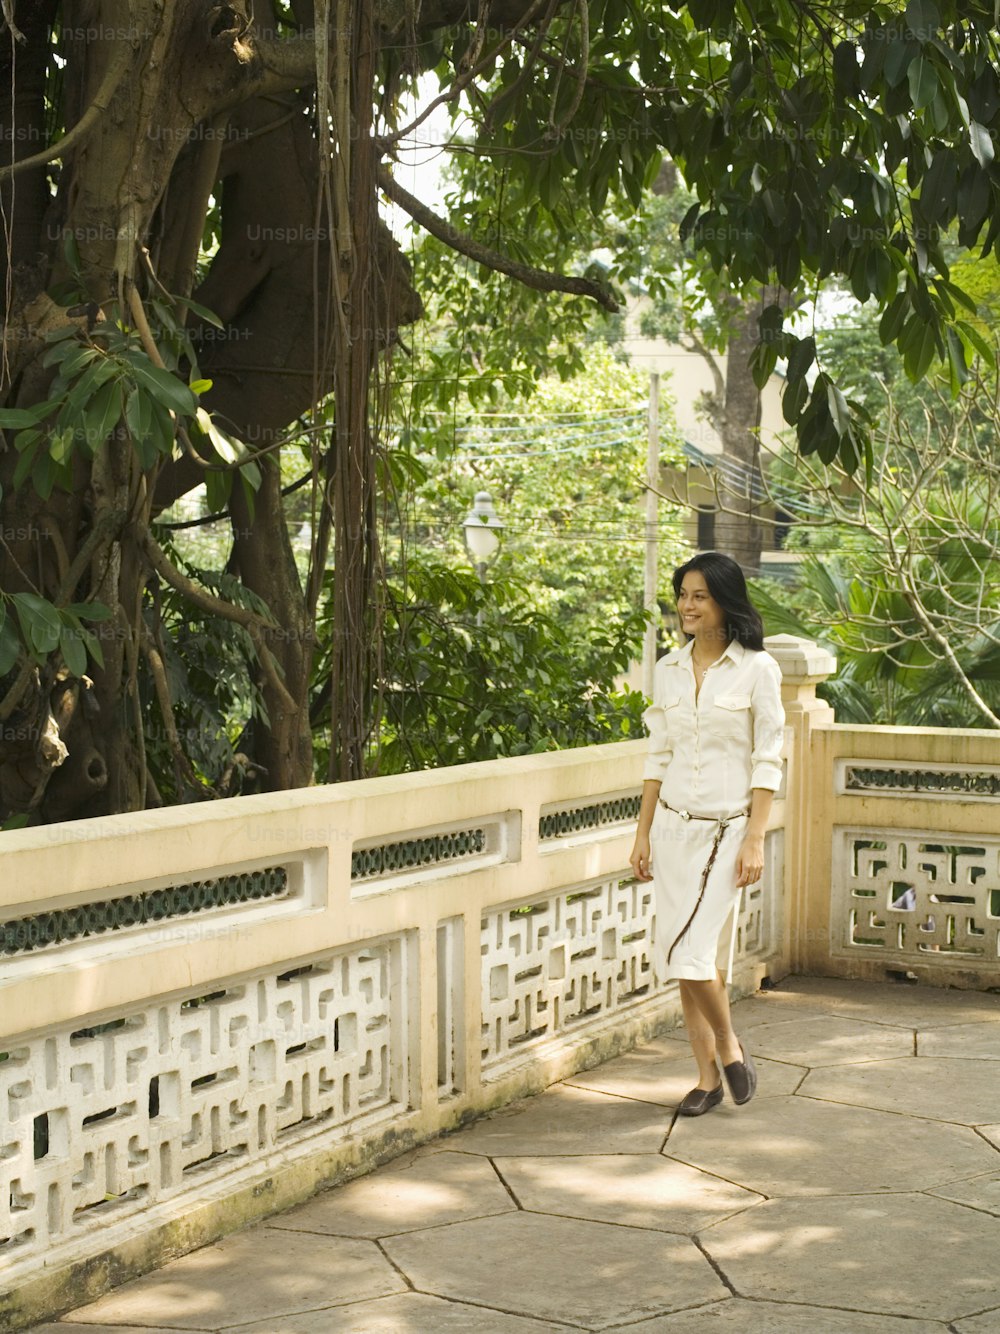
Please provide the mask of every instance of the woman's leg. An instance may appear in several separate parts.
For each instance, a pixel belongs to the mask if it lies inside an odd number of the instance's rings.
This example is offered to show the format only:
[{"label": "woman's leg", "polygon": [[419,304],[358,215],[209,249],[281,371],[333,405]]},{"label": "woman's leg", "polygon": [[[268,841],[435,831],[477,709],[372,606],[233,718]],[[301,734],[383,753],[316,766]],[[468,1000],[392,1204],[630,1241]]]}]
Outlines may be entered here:
[{"label": "woman's leg", "polygon": [[[685,980],[680,982],[682,1001],[689,1035],[699,1066],[700,1075],[711,1074],[717,1052],[723,1066],[742,1059],[740,1045],[732,1026],[726,983],[721,973],[717,971],[717,978],[709,980]],[[702,1049],[710,1052],[711,1066],[705,1068],[692,1034],[692,1024],[697,1031]],[[702,1087],[714,1087],[714,1076],[711,1085],[702,1083]],[[689,1015],[689,1003],[694,1014]]]},{"label": "woman's leg", "polygon": [[688,1039],[698,1065],[699,1078],[697,1087],[707,1091],[715,1089],[721,1082],[721,1076],[716,1063],[717,1049],[715,1031],[711,1023],[702,1012],[695,989],[706,984],[681,978],[679,987]]}]

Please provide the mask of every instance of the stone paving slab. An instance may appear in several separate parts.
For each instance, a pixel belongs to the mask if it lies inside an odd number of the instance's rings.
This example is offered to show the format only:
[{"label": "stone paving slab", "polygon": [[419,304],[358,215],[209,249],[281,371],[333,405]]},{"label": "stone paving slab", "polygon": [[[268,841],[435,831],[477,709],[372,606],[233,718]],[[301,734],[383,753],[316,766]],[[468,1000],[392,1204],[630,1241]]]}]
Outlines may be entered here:
[{"label": "stone paving slab", "polygon": [[558,1325],[419,1293],[408,1293],[404,1295],[321,1310],[306,1314],[263,1321],[237,1327],[231,1334],[440,1334],[554,1334],[555,1330],[565,1334],[566,1324]]},{"label": "stone paving slab", "polygon": [[1000,1168],[997,1171],[986,1175],[933,1188],[928,1193],[976,1208],[1000,1217]]},{"label": "stone paving slab", "polygon": [[1000,1274],[995,1263],[1000,1240],[1000,1220],[924,1194],[909,1194],[873,1198],[841,1197],[834,1200],[772,1200],[701,1233],[706,1251],[741,1295],[769,1300],[786,1300],[947,1321],[971,1314],[1000,1301]]},{"label": "stone paving slab", "polygon": [[418,1289],[595,1331],[726,1295],[725,1287],[695,1244],[690,1240],[655,1231],[523,1212],[390,1238],[384,1243],[386,1251]]},{"label": "stone paving slab", "polygon": [[993,1150],[972,1130],[927,1120],[901,1118],[888,1113],[819,1101],[799,1096],[753,1101],[739,1108],[727,1103],[699,1118],[677,1118],[662,1152],[767,1196],[897,1192],[924,1188],[991,1171],[997,1164]]},{"label": "stone paving slab", "polygon": [[803,1096],[972,1126],[994,1121],[1000,1104],[1000,1074],[992,1062],[932,1057],[920,1057],[814,1070],[804,1080],[799,1091]]},{"label": "stone paving slab", "polygon": [[955,1334],[996,1334],[1000,1327],[1000,1306],[970,1318],[954,1322],[953,1327]]},{"label": "stone paving slab", "polygon": [[550,1157],[503,1158],[498,1167],[519,1205],[526,1210],[686,1234],[760,1202],[762,1196],[676,1161],[649,1154],[580,1156],[569,1159]]},{"label": "stone paving slab", "polygon": [[[689,1046],[685,1042],[672,1044],[679,1051],[661,1054],[659,1050],[644,1047],[610,1061],[594,1070],[582,1073],[564,1081],[566,1085],[653,1103],[674,1110],[685,1095],[697,1082],[698,1071]],[[757,1097],[766,1097],[793,1093],[808,1072],[807,1068],[763,1059],[757,1062],[759,1081]]]},{"label": "stone paving slab", "polygon": [[948,1025],[1000,1019],[1000,996],[954,988],[941,988],[901,983],[885,983],[814,977],[791,977],[780,982],[778,990],[767,992],[768,1002],[777,994],[790,994],[799,1006],[813,1005],[823,1012],[890,1024],[926,1029]]},{"label": "stone paving slab", "polygon": [[72,1314],[74,1321],[87,1325],[120,1324],[158,1325],[183,1330],[219,1330],[265,1318],[289,1315],[343,1302],[375,1298],[406,1290],[406,1284],[373,1242],[285,1232],[278,1245],[274,1229],[257,1226],[185,1256],[144,1277],[129,1283]]},{"label": "stone paving slab", "polygon": [[[801,996],[794,992],[781,989],[771,989],[731,1003],[738,1033],[762,1024],[778,1022],[798,1018],[809,1018],[826,1012],[819,997],[810,994]],[[676,1031],[679,1035],[685,1032],[683,1024]]]},{"label": "stone paving slab", "polygon": [[[621,1328],[654,1334],[1000,1334],[1000,1086],[997,1069],[1000,997],[915,986],[790,978],[779,988],[733,1004],[734,1024],[756,1056],[761,1080],[757,1098],[740,1109],[728,1099],[704,1118],[678,1118],[675,1104],[696,1078],[683,1029],[449,1135],[265,1223],[184,1257],[31,1334],[428,1334],[550,1334],[553,1330]],[[858,1059],[862,1051],[901,1051],[900,1056]]]},{"label": "stone paving slab", "polygon": [[724,1301],[690,1311],[676,1313],[627,1326],[627,1334],[945,1334],[946,1327],[942,1322],[908,1319],[820,1307],[730,1298]]},{"label": "stone paving slab", "polygon": [[536,1096],[511,1105],[440,1141],[441,1147],[493,1156],[525,1156],[539,1154],[628,1153],[657,1152],[665,1140],[671,1113],[659,1106],[558,1084]]},{"label": "stone paving slab", "polygon": [[966,1058],[1000,1060],[1000,1015],[996,1019],[973,1023],[955,1025],[919,1033],[916,1053],[920,1056],[957,1057]]},{"label": "stone paving slab", "polygon": [[345,1236],[376,1238],[420,1228],[515,1210],[515,1206],[489,1159],[477,1155],[447,1151],[398,1161],[338,1188],[269,1221],[270,1228]]},{"label": "stone paving slab", "polygon": [[913,1056],[914,1040],[912,1031],[906,1028],[890,1027],[837,1016],[814,1016],[807,1019],[797,1019],[757,1026],[748,1033],[747,1041],[752,1054],[791,1062],[800,1067],[817,1067],[868,1062],[895,1057],[909,1057]]}]

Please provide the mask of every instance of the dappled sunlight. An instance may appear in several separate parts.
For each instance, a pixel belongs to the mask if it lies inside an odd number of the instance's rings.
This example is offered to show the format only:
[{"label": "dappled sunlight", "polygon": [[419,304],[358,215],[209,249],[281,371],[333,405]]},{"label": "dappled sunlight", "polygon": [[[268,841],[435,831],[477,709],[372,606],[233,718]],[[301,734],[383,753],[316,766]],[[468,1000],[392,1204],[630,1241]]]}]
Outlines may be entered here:
[{"label": "dappled sunlight", "polygon": [[[898,989],[882,988],[879,1025],[858,1017],[801,1013],[749,1027],[754,1051],[762,1051],[759,1094],[745,1107],[726,1102],[703,1118],[675,1118],[672,1107],[649,1101],[676,1083],[679,1095],[690,1085],[694,1062],[680,1034],[649,1043],[502,1109],[389,1165],[331,1189],[261,1225],[173,1262],[76,1313],[89,1327],[212,1330],[237,1327],[245,1334],[453,1334],[539,1332],[556,1324],[604,1328],[665,1318],[683,1334],[700,1334],[710,1306],[726,1334],[796,1334],[822,1317],[837,1334],[853,1334],[879,1314],[939,1325],[1000,1304],[994,1257],[1000,1247],[1000,1123],[996,1117],[995,1060],[914,1055],[909,1025],[892,1025]],[[909,1052],[880,1060],[830,1062],[829,1051],[900,1038],[910,1043]],[[946,1119],[956,1109],[991,1112],[976,1128]],[[986,1021],[976,1017],[962,1025],[968,1042],[982,1043]],[[780,1051],[801,1053],[801,1066],[782,1058]]]},{"label": "dappled sunlight", "polygon": [[[841,1230],[833,1226],[799,1226],[790,1231],[762,1228],[754,1229],[751,1225],[744,1228],[740,1240],[727,1251],[727,1258],[733,1259],[737,1256],[769,1256],[779,1249],[786,1255],[804,1251],[817,1243],[826,1242],[840,1243]],[[706,1245],[711,1254],[713,1232],[706,1235]]]},{"label": "dappled sunlight", "polygon": [[173,1325],[181,1318],[186,1326],[203,1321],[209,1329],[255,1321],[267,1316],[310,1310],[338,1301],[369,1299],[405,1290],[405,1285],[371,1241],[276,1232],[259,1226],[170,1263],[155,1274],[126,1285],[73,1315],[92,1323]]},{"label": "dappled sunlight", "polygon": [[944,1320],[979,1309],[1000,1296],[990,1255],[1000,1236],[1000,1222],[922,1194],[911,1193],[883,1197],[876,1202],[845,1196],[816,1200],[771,1200],[752,1211],[705,1231],[702,1241],[710,1255],[742,1294]]},{"label": "dappled sunlight", "polygon": [[415,1228],[513,1209],[512,1203],[488,1160],[478,1155],[444,1152],[420,1156],[404,1167],[393,1166],[375,1172],[321,1196],[273,1221],[273,1227],[295,1231],[377,1237]]},{"label": "dappled sunlight", "polygon": [[755,1027],[750,1040],[753,1053],[816,1067],[844,1063],[873,1061],[889,1057],[912,1055],[913,1045],[912,1033],[907,1029],[895,1029],[854,1019],[826,1016],[805,1019],[799,1018]]},{"label": "dappled sunlight", "polygon": [[637,1155],[617,1154],[613,1155],[586,1155],[568,1160],[539,1157],[496,1159],[496,1166],[521,1208],[539,1212],[685,1234],[761,1201],[759,1195],[694,1168],[656,1154]]}]

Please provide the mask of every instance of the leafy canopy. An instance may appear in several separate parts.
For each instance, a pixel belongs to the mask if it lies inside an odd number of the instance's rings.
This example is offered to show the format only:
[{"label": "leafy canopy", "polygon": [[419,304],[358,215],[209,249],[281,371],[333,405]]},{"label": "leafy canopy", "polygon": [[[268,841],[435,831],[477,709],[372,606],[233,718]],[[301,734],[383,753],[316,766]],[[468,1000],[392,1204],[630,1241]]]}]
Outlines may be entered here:
[{"label": "leafy canopy", "polygon": [[[993,355],[974,318],[975,304],[953,280],[942,237],[955,224],[961,246],[993,254],[1000,231],[1000,172],[995,161],[995,138],[1000,126],[1000,89],[993,0],[828,5],[789,0],[755,4],[702,0],[668,6],[640,0],[592,0],[584,25],[578,8],[561,8],[542,45],[498,35],[490,82],[454,105],[477,128],[470,151],[493,161],[505,209],[567,239],[581,226],[581,214],[599,215],[610,199],[637,209],[665,154],[678,165],[695,198],[680,229],[735,291],[756,283],[772,290],[761,319],[754,375],[763,384],[781,357],[788,363],[785,417],[796,429],[801,450],[854,469],[871,458],[870,425],[864,406],[848,399],[828,372],[815,373],[816,342],[784,327],[792,291],[843,274],[859,301],[876,303],[881,341],[898,347],[910,378],[919,380],[937,360],[947,365],[954,393],[967,380],[973,359]],[[444,32],[424,49],[446,85],[473,38],[471,28]],[[627,275],[631,257],[622,254],[612,263],[612,281]]]}]

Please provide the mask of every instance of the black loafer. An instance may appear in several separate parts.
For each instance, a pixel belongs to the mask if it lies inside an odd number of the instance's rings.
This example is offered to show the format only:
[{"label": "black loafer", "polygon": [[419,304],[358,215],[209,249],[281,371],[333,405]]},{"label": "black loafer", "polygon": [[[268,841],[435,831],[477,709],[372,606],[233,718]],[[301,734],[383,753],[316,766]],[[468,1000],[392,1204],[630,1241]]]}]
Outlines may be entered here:
[{"label": "black loafer", "polygon": [[723,1101],[723,1087],[721,1082],[714,1090],[705,1090],[699,1087],[693,1089],[682,1099],[678,1109],[680,1115],[689,1116],[700,1116]]},{"label": "black loafer", "polygon": [[743,1059],[723,1066],[723,1072],[734,1102],[738,1105],[745,1104],[753,1097],[757,1086],[757,1073],[751,1056],[747,1053],[740,1043],[741,1053]]}]

